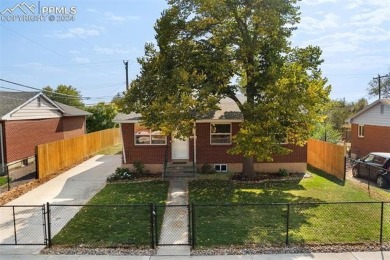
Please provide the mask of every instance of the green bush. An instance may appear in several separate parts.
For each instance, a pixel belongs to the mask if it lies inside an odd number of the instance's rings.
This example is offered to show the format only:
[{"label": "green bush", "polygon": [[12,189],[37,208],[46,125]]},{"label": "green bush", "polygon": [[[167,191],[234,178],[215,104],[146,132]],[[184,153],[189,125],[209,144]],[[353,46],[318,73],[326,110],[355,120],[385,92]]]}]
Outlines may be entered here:
[{"label": "green bush", "polygon": [[133,161],[133,166],[135,170],[135,173],[140,175],[145,173],[144,171],[145,165],[140,161],[135,161],[134,163]]},{"label": "green bush", "polygon": [[199,172],[202,174],[211,174],[215,173],[214,167],[211,165],[207,163],[206,163],[202,165]]},{"label": "green bush", "polygon": [[279,169],[279,170],[278,172],[279,176],[285,177],[289,176],[289,172],[285,169]]},{"label": "green bush", "polygon": [[107,177],[107,181],[110,182],[112,182],[122,180],[134,180],[135,178],[134,174],[130,172],[128,168],[122,168],[118,167],[115,171],[116,172],[112,174]]}]

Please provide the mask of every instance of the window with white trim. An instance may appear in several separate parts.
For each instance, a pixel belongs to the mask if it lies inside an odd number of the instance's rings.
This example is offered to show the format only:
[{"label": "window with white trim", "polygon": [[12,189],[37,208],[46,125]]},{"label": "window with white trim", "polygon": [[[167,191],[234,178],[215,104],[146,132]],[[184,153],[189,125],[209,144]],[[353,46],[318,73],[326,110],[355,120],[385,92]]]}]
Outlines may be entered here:
[{"label": "window with white trim", "polygon": [[210,143],[213,144],[231,144],[231,125],[230,123],[228,124],[210,124]]},{"label": "window with white trim", "polygon": [[214,164],[214,168],[215,172],[227,172],[227,164]]},{"label": "window with white trim", "polygon": [[166,145],[167,143],[167,136],[163,135],[161,131],[152,131],[149,129],[143,126],[138,124],[134,124],[135,144],[138,145]]},{"label": "window with white trim", "polygon": [[358,137],[364,137],[364,125],[358,125]]}]

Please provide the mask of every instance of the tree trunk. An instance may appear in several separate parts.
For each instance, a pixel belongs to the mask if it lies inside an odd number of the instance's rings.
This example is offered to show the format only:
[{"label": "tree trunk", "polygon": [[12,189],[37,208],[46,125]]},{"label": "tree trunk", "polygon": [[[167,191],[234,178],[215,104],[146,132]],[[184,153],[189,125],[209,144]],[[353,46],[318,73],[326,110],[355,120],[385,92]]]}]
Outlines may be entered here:
[{"label": "tree trunk", "polygon": [[254,158],[252,157],[244,157],[243,161],[243,165],[242,174],[246,179],[253,179],[255,177],[254,162]]}]

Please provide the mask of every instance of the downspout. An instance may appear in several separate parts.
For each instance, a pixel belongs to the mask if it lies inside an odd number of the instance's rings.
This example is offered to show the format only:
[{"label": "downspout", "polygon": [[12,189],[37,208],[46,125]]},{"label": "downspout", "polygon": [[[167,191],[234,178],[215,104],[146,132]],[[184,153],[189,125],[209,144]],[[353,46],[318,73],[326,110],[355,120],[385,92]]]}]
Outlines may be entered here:
[{"label": "downspout", "polygon": [[125,149],[125,146],[122,133],[122,123],[119,123],[120,129],[120,133],[122,141],[122,152],[123,160],[122,160],[124,164],[127,164]]},{"label": "downspout", "polygon": [[4,173],[5,171],[4,165],[5,165],[4,147],[3,136],[3,125],[4,124],[0,123],[0,142],[1,156],[2,154],[1,161],[1,173]]},{"label": "downspout", "polygon": [[194,144],[194,159],[193,157],[194,162],[194,166],[196,166],[197,160],[197,145],[196,147],[197,142],[196,127],[196,122],[194,122],[193,136]]}]

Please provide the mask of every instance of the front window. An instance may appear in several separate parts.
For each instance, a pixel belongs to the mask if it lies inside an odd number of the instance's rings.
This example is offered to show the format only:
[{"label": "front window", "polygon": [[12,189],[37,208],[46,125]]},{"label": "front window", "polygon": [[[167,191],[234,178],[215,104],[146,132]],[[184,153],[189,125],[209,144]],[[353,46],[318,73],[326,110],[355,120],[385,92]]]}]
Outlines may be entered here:
[{"label": "front window", "polygon": [[231,144],[231,124],[211,124],[210,127],[210,136],[211,144]]},{"label": "front window", "polygon": [[135,140],[135,144],[140,145],[165,145],[167,142],[167,136],[163,135],[161,131],[152,131],[149,129],[141,125],[137,124],[134,125]]},{"label": "front window", "polygon": [[358,125],[358,137],[364,137],[364,125]]}]

